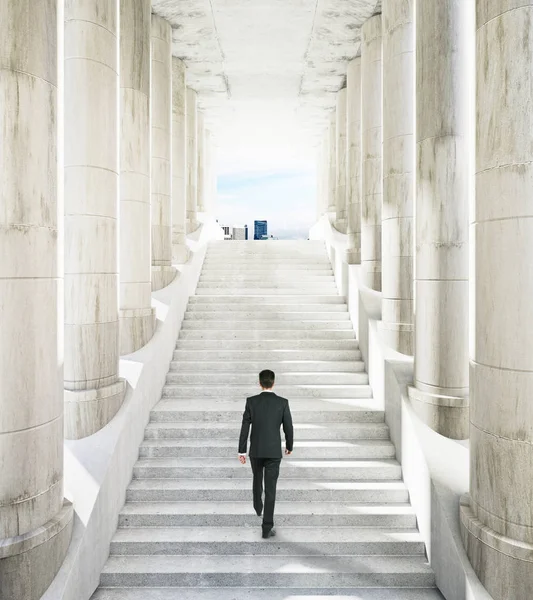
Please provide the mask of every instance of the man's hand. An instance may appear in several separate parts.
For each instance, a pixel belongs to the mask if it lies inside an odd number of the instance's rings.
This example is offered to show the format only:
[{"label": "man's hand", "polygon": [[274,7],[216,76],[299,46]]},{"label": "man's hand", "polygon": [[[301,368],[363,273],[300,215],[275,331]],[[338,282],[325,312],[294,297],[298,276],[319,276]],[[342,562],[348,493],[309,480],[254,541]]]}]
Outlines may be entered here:
[{"label": "man's hand", "polygon": [[239,455],[239,457],[238,457],[241,464],[246,464],[246,456],[244,455]]},{"label": "man's hand", "polygon": [[292,451],[290,451],[286,449],[285,450],[285,455],[287,455],[287,456],[292,454]]}]

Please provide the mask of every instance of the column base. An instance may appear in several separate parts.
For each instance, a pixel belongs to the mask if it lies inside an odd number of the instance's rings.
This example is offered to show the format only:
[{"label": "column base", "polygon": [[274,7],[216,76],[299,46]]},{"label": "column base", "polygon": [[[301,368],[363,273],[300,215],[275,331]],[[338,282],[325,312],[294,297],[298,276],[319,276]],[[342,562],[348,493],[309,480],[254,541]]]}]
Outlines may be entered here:
[{"label": "column base", "polygon": [[75,440],[87,437],[97,432],[110,422],[119,410],[123,402],[126,388],[126,380],[120,379],[114,383],[98,389],[80,390],[73,391],[69,390],[64,390],[64,435],[66,439]]},{"label": "column base", "polygon": [[337,231],[343,234],[347,234],[347,219],[343,218],[336,220],[334,226]]},{"label": "column base", "polygon": [[360,249],[351,249],[346,251],[346,259],[348,264],[352,265],[361,263],[361,253]]},{"label": "column base", "polygon": [[381,265],[375,266],[371,263],[362,263],[362,270],[363,282],[365,286],[375,291],[381,292],[382,280]]},{"label": "column base", "polygon": [[404,355],[413,356],[414,352],[414,325],[405,323],[389,323],[381,320],[379,327],[383,340],[387,346]]},{"label": "column base", "polygon": [[187,221],[186,226],[186,234],[190,234],[194,232],[199,228],[200,224],[197,220],[193,221]]},{"label": "column base", "polygon": [[483,524],[475,515],[470,504],[470,499],[467,494],[461,498],[460,516],[461,524],[461,534],[464,546],[471,564],[481,582],[494,600],[531,600],[533,587],[533,545],[518,541],[504,536]]},{"label": "column base", "polygon": [[152,266],[152,274],[151,278],[152,282],[152,291],[157,291],[166,287],[175,279],[177,272],[176,268],[172,266]]},{"label": "column base", "polygon": [[415,387],[409,387],[408,392],[413,408],[422,421],[432,429],[443,436],[451,439],[464,440],[469,438],[469,398],[439,395],[420,390]]},{"label": "column base", "polygon": [[0,600],[38,600],[50,585],[64,561],[71,539],[73,523],[73,507],[71,503],[65,500],[61,511],[47,523],[36,529],[21,536],[0,540]]},{"label": "column base", "polygon": [[189,259],[189,251],[188,247],[184,244],[173,244],[172,249],[172,260],[173,264],[182,265],[187,263]]},{"label": "column base", "polygon": [[153,336],[156,322],[155,309],[150,307],[142,309],[120,309],[120,354],[125,355],[130,354],[138,350],[148,343]]}]

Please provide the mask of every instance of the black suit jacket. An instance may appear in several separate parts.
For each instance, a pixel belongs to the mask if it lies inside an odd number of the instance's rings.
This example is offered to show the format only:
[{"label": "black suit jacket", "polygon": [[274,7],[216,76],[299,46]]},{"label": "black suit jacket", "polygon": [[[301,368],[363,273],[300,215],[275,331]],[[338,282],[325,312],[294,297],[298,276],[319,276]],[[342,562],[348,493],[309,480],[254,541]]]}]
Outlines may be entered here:
[{"label": "black suit jacket", "polygon": [[243,416],[239,445],[239,454],[246,454],[250,425],[252,429],[249,456],[257,458],[282,458],[280,427],[284,429],[287,450],[292,451],[293,447],[293,423],[288,400],[279,396],[272,392],[262,392],[261,394],[248,398]]}]

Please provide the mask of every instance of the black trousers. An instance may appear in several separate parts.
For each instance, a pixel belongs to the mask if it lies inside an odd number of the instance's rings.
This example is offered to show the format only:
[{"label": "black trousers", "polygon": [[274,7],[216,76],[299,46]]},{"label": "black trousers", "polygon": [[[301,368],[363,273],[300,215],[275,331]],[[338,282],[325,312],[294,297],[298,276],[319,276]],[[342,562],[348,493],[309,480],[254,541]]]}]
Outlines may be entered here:
[{"label": "black trousers", "polygon": [[268,530],[272,528],[274,524],[274,514],[277,483],[280,468],[281,458],[260,458],[250,457],[250,460],[253,473],[253,503],[255,511],[260,513],[263,508],[263,479],[265,495],[263,517],[263,529]]}]

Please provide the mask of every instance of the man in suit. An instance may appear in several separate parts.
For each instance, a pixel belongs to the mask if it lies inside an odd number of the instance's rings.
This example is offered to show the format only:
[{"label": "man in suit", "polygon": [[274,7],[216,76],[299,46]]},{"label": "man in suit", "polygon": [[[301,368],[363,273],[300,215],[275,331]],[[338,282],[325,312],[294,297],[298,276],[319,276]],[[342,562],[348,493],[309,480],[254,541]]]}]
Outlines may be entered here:
[{"label": "man in suit", "polygon": [[259,376],[259,382],[262,390],[260,394],[247,399],[243,417],[239,443],[239,459],[242,465],[246,463],[246,455],[250,426],[252,427],[249,456],[253,473],[253,505],[259,517],[263,512],[263,478],[265,491],[263,522],[263,533],[262,537],[266,539],[275,535],[274,524],[274,514],[276,489],[282,455],[280,427],[283,426],[286,444],[285,455],[291,455],[293,448],[293,424],[288,400],[277,395],[272,391],[275,381],[275,373],[269,370],[263,370]]}]

